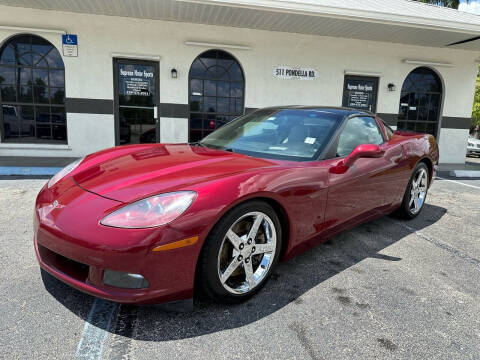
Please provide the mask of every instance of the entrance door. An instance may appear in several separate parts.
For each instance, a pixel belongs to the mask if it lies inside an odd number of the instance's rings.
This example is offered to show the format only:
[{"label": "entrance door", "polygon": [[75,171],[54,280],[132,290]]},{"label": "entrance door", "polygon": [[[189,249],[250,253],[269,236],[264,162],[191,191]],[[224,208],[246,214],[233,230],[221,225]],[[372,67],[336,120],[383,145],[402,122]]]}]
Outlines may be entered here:
[{"label": "entrance door", "polygon": [[123,59],[114,59],[115,116],[116,145],[147,143],[159,142],[158,103],[159,105],[159,83],[158,79],[159,67],[157,62],[151,62],[139,60]]},{"label": "entrance door", "polygon": [[342,106],[367,111],[374,113],[376,112],[377,97],[378,89],[378,78],[376,77],[355,76],[351,75],[345,75]]}]

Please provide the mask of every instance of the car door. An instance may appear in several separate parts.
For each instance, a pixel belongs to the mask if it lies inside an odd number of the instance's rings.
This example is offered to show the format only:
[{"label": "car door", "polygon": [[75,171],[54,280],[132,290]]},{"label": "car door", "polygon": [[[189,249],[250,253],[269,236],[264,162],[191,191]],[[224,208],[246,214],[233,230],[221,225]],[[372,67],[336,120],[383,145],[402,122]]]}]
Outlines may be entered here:
[{"label": "car door", "polygon": [[[386,135],[374,117],[366,116],[358,116],[347,119],[335,142],[337,161],[332,161],[332,167],[329,173],[329,186],[325,222],[326,230],[332,230],[352,226],[371,216],[382,213],[390,207],[395,198],[394,194],[397,180],[396,170],[403,159],[403,154],[401,146],[390,146]],[[351,166],[340,171],[334,170],[360,144],[378,144],[385,154],[378,158],[359,158]]]},{"label": "car door", "polygon": [[393,205],[398,204],[403,200],[403,196],[412,171],[410,167],[409,161],[407,156],[408,152],[405,146],[404,140],[394,136],[394,131],[383,122],[380,118],[376,118],[377,122],[383,127],[387,141],[381,146],[385,151],[384,159],[392,164],[392,170],[388,174],[388,180],[391,184],[388,191],[383,194],[390,199],[390,201]]}]

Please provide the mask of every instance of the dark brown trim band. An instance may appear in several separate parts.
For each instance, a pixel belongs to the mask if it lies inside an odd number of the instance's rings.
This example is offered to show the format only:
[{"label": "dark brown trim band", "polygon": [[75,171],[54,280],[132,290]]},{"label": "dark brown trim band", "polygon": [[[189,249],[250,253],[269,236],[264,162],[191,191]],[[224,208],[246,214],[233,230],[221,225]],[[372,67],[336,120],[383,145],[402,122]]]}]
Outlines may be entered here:
[{"label": "dark brown trim band", "polygon": [[[66,98],[66,112],[71,113],[108,114],[113,114],[113,100],[103,99],[71,98]],[[188,104],[162,103],[160,105],[159,113],[160,117],[173,118],[189,118],[189,111]],[[464,117],[453,117],[443,116],[442,121],[441,128],[462,129],[469,129],[471,125],[471,119]],[[398,114],[386,113],[376,113],[388,126],[397,126],[398,118]],[[245,114],[249,114],[259,108],[245,107]]]},{"label": "dark brown trim band", "polygon": [[74,98],[73,98],[66,98],[65,103],[66,108],[66,112],[73,113],[79,113],[102,114],[113,114],[113,100],[101,99]]},{"label": "dark brown trim band", "polygon": [[442,123],[441,128],[458,129],[470,129],[471,125],[471,118],[457,117],[453,117],[443,116],[442,119]]},{"label": "dark brown trim band", "polygon": [[[66,111],[69,113],[78,113],[101,114],[114,114],[113,100],[78,98],[66,98]],[[159,113],[160,117],[175,118],[189,118],[188,104],[161,103],[160,106]]]},{"label": "dark brown trim band", "polygon": [[189,108],[188,104],[163,103],[161,103],[160,106],[160,117],[173,118],[189,118]]},{"label": "dark brown trim band", "polygon": [[[441,122],[441,128],[460,129],[469,129],[471,125],[471,121],[470,118],[457,117],[453,117],[443,116]],[[380,113],[376,114],[389,126],[397,126],[398,118],[398,114],[384,113]]]}]

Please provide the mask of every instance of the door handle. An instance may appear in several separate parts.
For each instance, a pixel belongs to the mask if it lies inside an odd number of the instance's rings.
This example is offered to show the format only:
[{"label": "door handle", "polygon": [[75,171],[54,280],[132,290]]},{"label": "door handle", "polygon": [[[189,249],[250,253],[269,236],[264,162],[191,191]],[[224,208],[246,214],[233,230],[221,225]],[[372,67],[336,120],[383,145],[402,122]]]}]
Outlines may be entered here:
[{"label": "door handle", "polygon": [[401,154],[395,158],[394,162],[397,164],[401,162],[402,160],[406,160],[407,158],[406,150],[405,149],[403,145],[401,145]]},{"label": "door handle", "polygon": [[404,161],[405,160],[407,160],[407,153],[404,145],[401,145],[402,153]]}]

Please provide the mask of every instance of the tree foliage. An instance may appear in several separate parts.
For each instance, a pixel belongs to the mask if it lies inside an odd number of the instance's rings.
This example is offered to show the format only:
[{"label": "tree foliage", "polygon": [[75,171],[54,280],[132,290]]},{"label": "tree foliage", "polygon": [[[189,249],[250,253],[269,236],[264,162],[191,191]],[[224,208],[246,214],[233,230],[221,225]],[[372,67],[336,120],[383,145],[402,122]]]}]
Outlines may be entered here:
[{"label": "tree foliage", "polygon": [[[473,106],[472,110],[471,125],[471,130],[475,130],[480,128],[480,67],[477,76]],[[415,0],[425,3],[447,7],[458,9],[461,1],[459,0]],[[468,3],[470,0],[464,0]]]},{"label": "tree foliage", "polygon": [[477,76],[474,99],[472,111],[471,126],[471,130],[475,130],[479,128],[480,126],[480,67]]},{"label": "tree foliage", "polygon": [[[460,0],[416,0],[425,3],[427,3],[441,6],[453,8],[458,9],[460,2]],[[467,4],[469,1],[470,0],[466,0]]]}]

